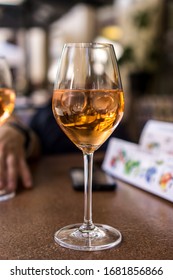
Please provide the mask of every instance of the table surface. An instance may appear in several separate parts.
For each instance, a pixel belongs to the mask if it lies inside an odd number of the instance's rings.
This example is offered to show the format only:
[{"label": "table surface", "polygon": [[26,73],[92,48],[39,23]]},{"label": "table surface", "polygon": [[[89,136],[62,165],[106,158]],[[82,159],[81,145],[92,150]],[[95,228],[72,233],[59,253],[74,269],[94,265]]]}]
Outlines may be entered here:
[{"label": "table surface", "polygon": [[[115,191],[104,191],[93,192],[93,221],[96,223],[101,223],[110,225],[120,230],[123,236],[123,242],[117,247],[101,251],[91,252],[76,251],[62,247],[55,243],[53,238],[55,231],[64,226],[70,224],[83,222],[83,192],[75,191],[72,187],[69,171],[72,166],[83,166],[82,154],[75,154],[75,155],[43,157],[32,166],[34,177],[34,188],[31,190],[20,190],[14,199],[0,203],[0,260],[22,260],[26,259],[39,260],[45,259],[50,260],[60,259],[65,260],[127,260],[164,259],[173,260],[173,204],[152,194],[117,180],[117,187]],[[102,159],[104,155],[96,152],[95,159]]]}]

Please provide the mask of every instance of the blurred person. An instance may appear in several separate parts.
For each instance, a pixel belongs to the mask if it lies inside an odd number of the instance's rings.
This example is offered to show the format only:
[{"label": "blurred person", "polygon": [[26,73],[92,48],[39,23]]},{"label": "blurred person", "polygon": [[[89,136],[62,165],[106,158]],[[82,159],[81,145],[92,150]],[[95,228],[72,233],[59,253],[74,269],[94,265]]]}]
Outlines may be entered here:
[{"label": "blurred person", "polygon": [[4,125],[0,127],[0,189],[3,189],[5,187],[10,191],[16,190],[18,181],[20,177],[22,184],[25,188],[30,188],[33,186],[32,175],[30,169],[28,165],[28,159],[38,157],[40,154],[40,146],[39,139],[32,129],[25,127],[23,123],[19,121],[16,116],[12,116]]}]

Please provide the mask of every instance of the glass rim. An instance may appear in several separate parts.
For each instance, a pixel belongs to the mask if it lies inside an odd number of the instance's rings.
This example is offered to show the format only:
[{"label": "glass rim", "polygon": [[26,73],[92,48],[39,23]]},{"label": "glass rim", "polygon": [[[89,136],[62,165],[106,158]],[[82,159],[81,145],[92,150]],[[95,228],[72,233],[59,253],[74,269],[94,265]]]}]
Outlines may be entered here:
[{"label": "glass rim", "polygon": [[101,42],[93,42],[81,43],[83,42],[79,43],[72,43],[68,42],[70,43],[65,43],[64,46],[66,48],[72,47],[81,48],[90,48],[88,47],[98,48],[113,47],[113,44],[109,43]]}]

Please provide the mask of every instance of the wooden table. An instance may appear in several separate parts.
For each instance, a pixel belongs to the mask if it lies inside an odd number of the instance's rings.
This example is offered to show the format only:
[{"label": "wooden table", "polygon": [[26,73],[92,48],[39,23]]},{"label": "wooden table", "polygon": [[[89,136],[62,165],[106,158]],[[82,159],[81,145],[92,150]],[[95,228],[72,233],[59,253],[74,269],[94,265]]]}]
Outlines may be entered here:
[{"label": "wooden table", "polygon": [[[43,259],[54,260],[58,259],[67,260],[111,260],[163,259],[173,259],[173,204],[169,202],[144,191],[119,181],[116,191],[98,192],[93,192],[93,221],[97,223],[102,223],[110,225],[119,229],[123,236],[123,241],[120,246],[106,250],[94,252],[86,252],[76,251],[64,248],[55,243],[53,237],[55,231],[64,226],[69,224],[83,221],[83,193],[73,190],[69,174],[69,169],[74,166],[83,166],[82,154],[46,157],[41,159],[33,168],[35,186],[31,191],[25,190],[19,191],[14,199],[0,203],[0,259],[22,260],[26,259],[39,260]],[[102,154],[95,152],[95,158],[102,158]]]}]

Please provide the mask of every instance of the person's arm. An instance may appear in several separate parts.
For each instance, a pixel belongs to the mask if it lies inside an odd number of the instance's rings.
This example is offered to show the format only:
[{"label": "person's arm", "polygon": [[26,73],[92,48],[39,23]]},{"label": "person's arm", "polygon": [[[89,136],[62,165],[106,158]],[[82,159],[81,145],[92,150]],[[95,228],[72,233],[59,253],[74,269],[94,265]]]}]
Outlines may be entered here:
[{"label": "person's arm", "polygon": [[35,133],[31,129],[20,122],[16,116],[12,116],[4,125],[0,127],[0,189],[6,188],[9,190],[15,190],[17,187],[17,183],[19,176],[23,183],[24,187],[29,188],[33,185],[31,172],[27,162],[27,159],[39,156],[40,152],[40,145],[39,140]]}]

